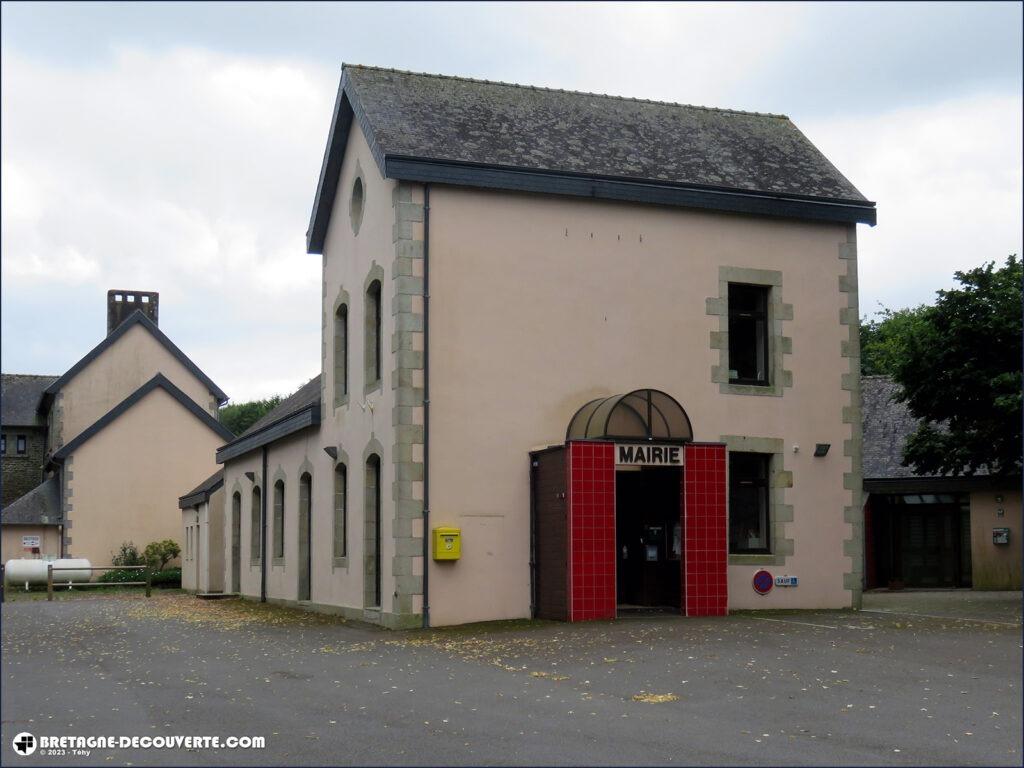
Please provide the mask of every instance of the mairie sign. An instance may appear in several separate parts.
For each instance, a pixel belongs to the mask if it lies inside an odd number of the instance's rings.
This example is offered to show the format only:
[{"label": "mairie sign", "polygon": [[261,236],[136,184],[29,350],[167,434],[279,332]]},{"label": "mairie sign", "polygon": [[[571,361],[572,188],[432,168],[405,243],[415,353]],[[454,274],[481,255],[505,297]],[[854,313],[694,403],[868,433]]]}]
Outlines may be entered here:
[{"label": "mairie sign", "polygon": [[684,453],[683,446],[669,445],[637,444],[615,444],[615,462],[617,466],[684,466]]}]

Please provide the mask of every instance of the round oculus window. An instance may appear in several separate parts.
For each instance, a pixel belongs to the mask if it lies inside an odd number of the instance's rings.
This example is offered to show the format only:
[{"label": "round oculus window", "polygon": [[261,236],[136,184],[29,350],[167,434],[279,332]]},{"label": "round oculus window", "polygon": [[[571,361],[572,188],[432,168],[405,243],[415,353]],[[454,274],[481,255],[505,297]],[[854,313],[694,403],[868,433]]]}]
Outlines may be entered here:
[{"label": "round oculus window", "polygon": [[350,203],[350,217],[353,233],[358,234],[363,216],[365,200],[364,195],[364,186],[361,178],[357,177],[353,184]]}]

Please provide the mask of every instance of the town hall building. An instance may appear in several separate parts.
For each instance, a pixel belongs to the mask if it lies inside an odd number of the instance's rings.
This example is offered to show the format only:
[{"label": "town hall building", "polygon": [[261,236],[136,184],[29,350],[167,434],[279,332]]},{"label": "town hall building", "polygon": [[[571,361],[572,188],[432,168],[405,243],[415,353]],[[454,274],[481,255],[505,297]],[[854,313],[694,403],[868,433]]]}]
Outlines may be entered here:
[{"label": "town hall building", "polygon": [[[856,224],[875,224],[876,209],[786,117],[347,65],[342,73],[307,237],[308,252],[322,257],[321,371],[273,412],[216,452],[223,467],[223,588],[249,598],[303,605],[397,628],[538,616],[573,621],[655,610],[702,616],[753,608],[837,608],[858,606],[864,581]],[[199,488],[181,501],[192,510],[212,498]]]}]

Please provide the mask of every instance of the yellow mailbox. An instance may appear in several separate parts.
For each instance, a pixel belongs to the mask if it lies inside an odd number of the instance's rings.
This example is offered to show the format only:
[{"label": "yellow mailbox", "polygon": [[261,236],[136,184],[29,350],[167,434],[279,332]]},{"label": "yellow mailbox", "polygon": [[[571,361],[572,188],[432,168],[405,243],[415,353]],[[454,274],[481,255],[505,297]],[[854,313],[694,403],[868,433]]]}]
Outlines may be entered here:
[{"label": "yellow mailbox", "polygon": [[452,527],[436,527],[434,531],[433,558],[438,561],[445,560],[458,560],[461,555],[461,529]]}]

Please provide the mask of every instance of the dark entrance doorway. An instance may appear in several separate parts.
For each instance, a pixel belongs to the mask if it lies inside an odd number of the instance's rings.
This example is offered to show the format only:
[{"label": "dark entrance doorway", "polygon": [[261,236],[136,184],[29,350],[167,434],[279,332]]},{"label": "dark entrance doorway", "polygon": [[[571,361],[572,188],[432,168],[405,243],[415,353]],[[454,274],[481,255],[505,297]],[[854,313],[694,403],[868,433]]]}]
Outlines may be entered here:
[{"label": "dark entrance doorway", "polygon": [[868,575],[868,587],[909,588],[951,588],[971,586],[971,555],[969,506],[960,494],[933,494],[872,495],[870,499],[871,537],[868,543],[872,565]]},{"label": "dark entrance doorway", "polygon": [[665,608],[677,613],[681,606],[681,568],[682,546],[681,513],[681,470],[677,468],[645,468],[629,469],[620,468],[616,473],[616,544],[617,602],[620,611]]}]

